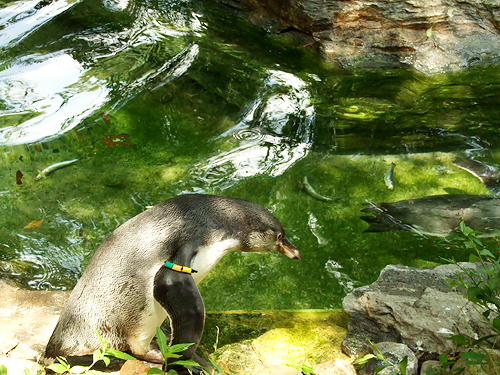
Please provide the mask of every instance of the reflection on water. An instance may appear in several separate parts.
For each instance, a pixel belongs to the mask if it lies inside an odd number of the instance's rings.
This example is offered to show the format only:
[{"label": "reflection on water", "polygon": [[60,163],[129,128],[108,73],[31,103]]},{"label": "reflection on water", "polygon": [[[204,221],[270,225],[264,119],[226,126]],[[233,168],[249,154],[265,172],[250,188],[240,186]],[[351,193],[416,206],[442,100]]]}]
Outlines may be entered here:
[{"label": "reflection on water", "polygon": [[[437,77],[422,77],[410,72],[338,72],[323,66],[314,56],[256,29],[209,1],[185,1],[94,0],[53,2],[18,1],[0,9],[0,143],[4,150],[0,163],[0,275],[32,288],[72,288],[99,243],[118,226],[147,207],[178,194],[192,192],[239,196],[268,207],[283,223],[288,236],[304,255],[299,263],[271,254],[231,254],[199,285],[208,310],[320,308],[339,307],[342,297],[354,287],[372,282],[387,263],[411,265],[441,261],[442,257],[469,258],[459,245],[442,243],[407,232],[363,233],[368,225],[358,218],[365,201],[394,202],[434,195],[454,194],[481,195],[490,194],[478,178],[452,164],[459,157],[498,167],[500,70],[496,67]],[[79,158],[79,163],[36,181],[39,171],[51,164]],[[330,203],[314,199],[299,189],[305,176],[318,192],[335,198]],[[395,161],[394,190],[387,190],[383,178],[390,163]],[[43,220],[43,224],[30,230],[26,223]]]},{"label": "reflection on water", "polygon": [[5,110],[0,113],[0,143],[6,145],[24,144],[46,139],[60,135],[76,126],[85,118],[102,106],[105,102],[108,91],[101,81],[94,78],[84,79],[85,69],[67,53],[59,52],[45,55],[31,55],[22,57],[7,68],[0,71],[0,94],[4,99]]},{"label": "reflection on water", "polygon": [[287,127],[293,127],[294,134],[290,138],[305,143],[311,142],[311,134],[315,117],[315,111],[313,106],[310,101],[310,93],[307,83],[293,74],[276,70],[270,70],[266,72],[266,77],[263,81],[261,91],[257,98],[256,98],[242,116],[242,120],[231,129],[222,134],[221,137],[226,136],[240,132],[245,129],[255,127],[273,134],[281,136],[287,136],[290,132],[285,131]]},{"label": "reflection on water", "polygon": [[[204,172],[201,180],[212,188],[224,189],[233,185],[241,179],[260,175],[276,177],[284,173],[299,160],[305,157],[309,151],[314,118],[314,108],[310,101],[310,96],[307,83],[292,74],[275,70],[269,70],[262,84],[261,92],[241,116],[241,120],[230,129],[223,133],[219,138],[233,137],[238,141],[238,145],[229,151],[210,158],[201,168]],[[293,127],[293,133],[285,131],[287,127]]]},{"label": "reflection on water", "polygon": [[42,2],[35,0],[33,1],[17,1],[12,5],[0,9],[0,25],[4,26],[0,31],[0,47],[4,47],[10,44],[18,43],[24,38],[38,30],[42,26],[77,3],[79,0],[57,0],[41,5]]}]

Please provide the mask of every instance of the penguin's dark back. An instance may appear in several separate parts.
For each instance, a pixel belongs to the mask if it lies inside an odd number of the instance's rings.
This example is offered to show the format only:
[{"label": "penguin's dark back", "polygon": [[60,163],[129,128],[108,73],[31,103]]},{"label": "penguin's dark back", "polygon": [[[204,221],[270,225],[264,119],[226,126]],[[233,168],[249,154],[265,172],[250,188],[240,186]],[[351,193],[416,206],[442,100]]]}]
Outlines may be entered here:
[{"label": "penguin's dark back", "polygon": [[154,207],[162,210],[162,214],[166,218],[173,214],[173,216],[180,215],[185,223],[190,223],[198,226],[199,231],[200,225],[207,226],[211,229],[226,228],[230,227],[242,230],[252,230],[254,231],[265,230],[270,227],[277,230],[282,230],[281,224],[267,209],[260,205],[243,199],[210,195],[189,194],[177,196],[161,203]]}]

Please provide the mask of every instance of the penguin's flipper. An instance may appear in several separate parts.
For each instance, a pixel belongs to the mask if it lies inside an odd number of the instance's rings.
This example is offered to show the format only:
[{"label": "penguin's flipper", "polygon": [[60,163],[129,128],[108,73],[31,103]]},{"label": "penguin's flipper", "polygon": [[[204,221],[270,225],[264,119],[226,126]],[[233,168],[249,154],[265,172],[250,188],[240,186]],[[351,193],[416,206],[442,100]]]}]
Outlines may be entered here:
[{"label": "penguin's flipper", "polygon": [[[154,290],[154,297],[162,306],[166,310],[171,322],[172,332],[172,336],[171,345],[179,344],[192,343],[192,345],[181,353],[182,357],[175,360],[181,360],[190,359],[193,355],[201,339],[204,327],[205,313],[204,305],[198,289],[193,277],[189,274],[178,272],[163,266],[157,273],[155,277]],[[179,372],[176,365],[175,369],[181,374],[184,371]]]}]

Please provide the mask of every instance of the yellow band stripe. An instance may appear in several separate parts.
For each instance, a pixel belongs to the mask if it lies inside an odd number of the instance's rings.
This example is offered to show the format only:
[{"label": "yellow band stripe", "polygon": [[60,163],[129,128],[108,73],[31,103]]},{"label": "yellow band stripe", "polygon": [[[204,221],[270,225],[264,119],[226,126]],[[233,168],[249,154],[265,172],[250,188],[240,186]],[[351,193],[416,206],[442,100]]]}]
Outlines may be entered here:
[{"label": "yellow band stripe", "polygon": [[191,268],[184,266],[183,266],[169,262],[166,262],[165,265],[168,268],[178,272],[181,272],[189,274],[193,273],[197,273],[197,271]]}]

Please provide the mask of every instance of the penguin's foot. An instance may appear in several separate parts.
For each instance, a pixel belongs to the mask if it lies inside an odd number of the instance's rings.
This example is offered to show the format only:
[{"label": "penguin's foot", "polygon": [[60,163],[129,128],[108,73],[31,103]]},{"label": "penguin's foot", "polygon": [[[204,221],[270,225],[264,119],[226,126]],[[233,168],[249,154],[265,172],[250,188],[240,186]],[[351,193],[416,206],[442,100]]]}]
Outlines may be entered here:
[{"label": "penguin's foot", "polygon": [[150,349],[146,354],[138,355],[134,355],[136,358],[144,360],[149,362],[163,364],[165,361],[159,349]]}]

